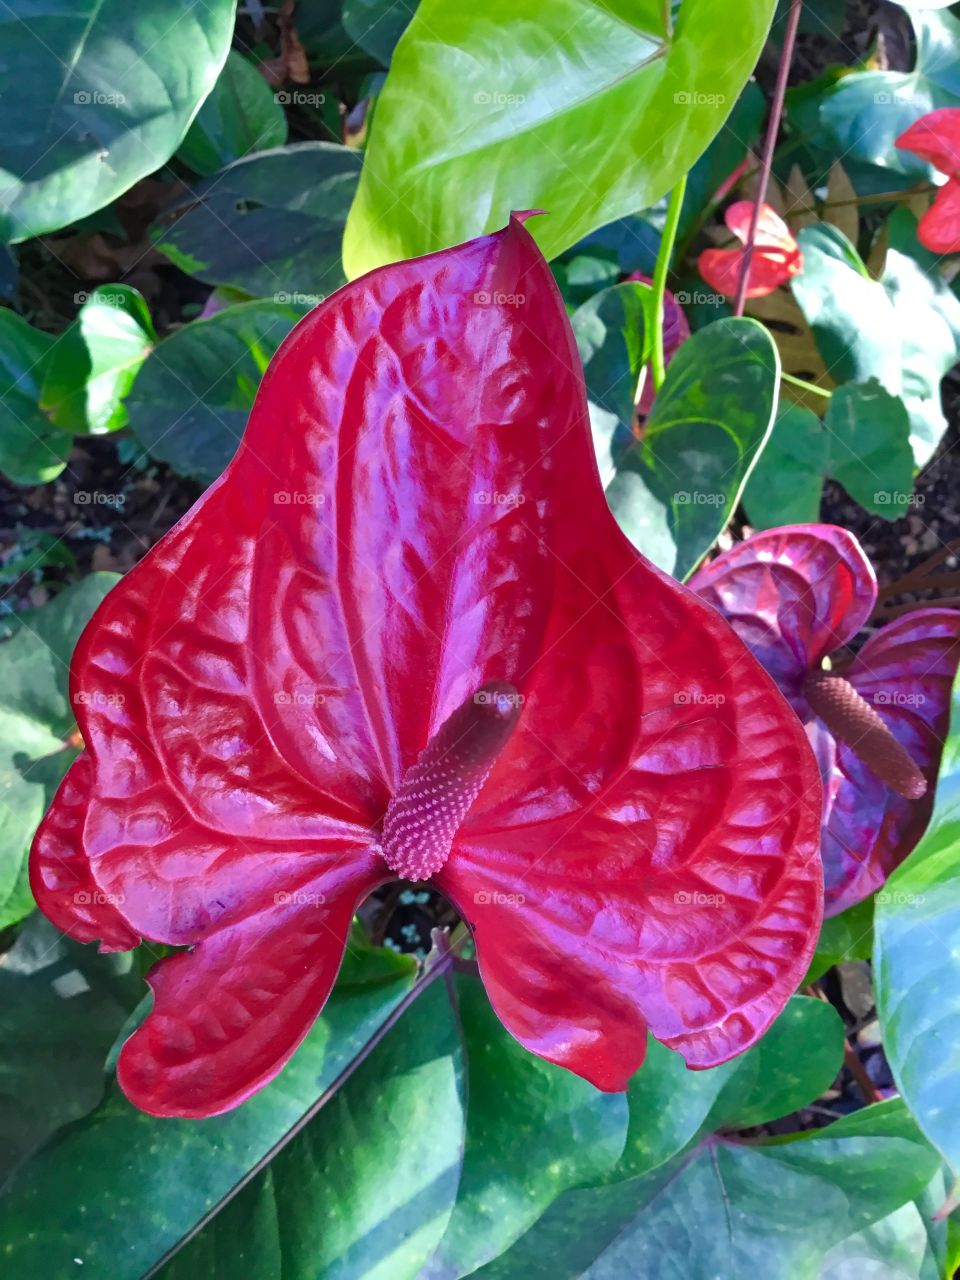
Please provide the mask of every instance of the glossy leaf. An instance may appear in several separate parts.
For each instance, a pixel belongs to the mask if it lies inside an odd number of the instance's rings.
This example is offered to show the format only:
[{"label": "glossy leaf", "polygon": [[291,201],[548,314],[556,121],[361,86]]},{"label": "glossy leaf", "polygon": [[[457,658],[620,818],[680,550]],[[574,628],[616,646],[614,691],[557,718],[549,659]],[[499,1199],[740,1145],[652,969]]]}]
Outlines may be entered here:
[{"label": "glossy leaf", "polygon": [[180,146],[176,157],[199,174],[208,176],[251,152],[283,146],[287,139],[287,122],[281,103],[257,68],[237,51],[231,50],[210,95],[206,99]]},{"label": "glossy leaf", "polygon": [[806,982],[813,982],[836,964],[871,959],[873,951],[874,900],[872,896],[839,914],[824,920],[816,950]]},{"label": "glossy leaf", "polygon": [[913,488],[914,459],[910,443],[910,419],[903,401],[886,390],[876,378],[860,383],[847,383],[837,388],[827,406],[824,421],[829,440],[831,473],[855,501],[869,511],[893,520],[909,510]]},{"label": "glossy leaf", "polygon": [[[288,1072],[239,1111],[198,1124],[190,1121],[158,1120],[134,1109],[112,1083],[102,1104],[84,1121],[61,1132],[55,1141],[21,1167],[0,1201],[0,1236],[7,1247],[8,1264],[23,1274],[43,1275],[46,1280],[65,1280],[76,1275],[79,1257],[88,1274],[109,1274],[112,1280],[140,1280],[230,1195],[254,1166],[284,1140],[393,1010],[414,979],[410,960],[394,955],[391,975],[381,952],[359,952]],[[328,1196],[347,1186],[343,1164],[322,1186]],[[450,1075],[442,1069],[432,1079],[446,1109]],[[429,1035],[417,1051],[429,1061]],[[425,1125],[424,1136],[439,1147],[436,1135]],[[254,1242],[261,1218],[249,1226]],[[395,1146],[390,1159],[403,1158]]]},{"label": "glossy leaf", "polygon": [[456,1200],[462,1155],[465,1098],[461,1047],[447,994],[439,982],[420,996],[387,1037],[314,1118],[226,1208],[159,1273],[161,1280],[194,1280],[198,1276],[270,1275],[280,1256],[285,1280],[311,1280],[318,1275],[369,1280],[416,1280],[441,1237]]},{"label": "glossy leaf", "polygon": [[0,971],[0,1037],[5,1048],[0,1063],[0,1182],[5,1182],[12,1169],[30,1156],[57,1128],[90,1112],[102,1098],[104,1084],[103,1067],[112,1043],[140,997],[142,986],[133,954],[102,956],[60,935],[38,912],[26,922],[12,947],[5,952]]},{"label": "glossy leaf", "polygon": [[415,7],[415,0],[404,0],[403,4],[392,0],[343,0],[341,20],[348,37],[357,45],[370,54],[385,67],[389,66],[396,46],[410,21]]},{"label": "glossy leaf", "polygon": [[554,1216],[550,1237],[536,1229],[494,1263],[474,1274],[488,1280],[601,1280],[610,1275],[659,1276],[667,1249],[671,1267],[690,1280],[716,1280],[717,1276],[761,1275],[770,1280],[794,1280],[801,1275],[815,1277],[830,1249],[921,1195],[937,1172],[937,1158],[913,1125],[899,1100],[875,1106],[794,1140],[748,1145],[710,1138],[645,1177],[572,1193],[565,1200],[566,1217]]},{"label": "glossy leaf", "polygon": [[94,573],[68,588],[42,609],[22,614],[17,634],[0,645],[0,928],[17,921],[29,912],[34,904],[27,882],[27,853],[38,824],[68,766],[76,756],[77,748],[67,740],[75,724],[78,703],[70,699],[68,688],[68,664],[73,647],[95,608],[118,579],[116,574]]},{"label": "glossy leaf", "polygon": [[196,321],[173,332],[156,347],[140,370],[125,402],[129,423],[138,440],[152,457],[169,463],[179,472],[208,484],[220,474],[236,450],[261,379],[272,356],[303,313],[302,308],[291,304],[255,301],[230,307],[205,320]]},{"label": "glossy leaf", "polygon": [[878,1012],[882,1025],[885,1051],[900,1090],[919,1125],[956,1171],[960,1169],[960,1116],[952,1100],[960,1091],[960,960],[956,954],[960,916],[960,684],[954,690],[949,737],[942,758],[933,814],[927,831],[911,855],[889,879],[877,897],[875,932],[875,976]]},{"label": "glossy leaf", "polygon": [[699,331],[677,351],[646,423],[642,439],[620,458],[618,471],[606,489],[610,507],[627,536],[655,564],[681,579],[691,573],[732,515],[746,481],[770,431],[776,407],[779,365],[775,347],[767,331],[753,320],[727,318]]},{"label": "glossy leaf", "polygon": [[63,469],[73,445],[73,437],[52,423],[39,404],[41,386],[55,340],[49,335],[35,328],[9,309],[0,308],[0,470],[14,483],[28,485],[44,483],[56,477]]},{"label": "glossy leaf", "polygon": [[872,70],[841,76],[825,97],[819,116],[828,130],[835,153],[896,173],[914,175],[918,181],[931,169],[896,145],[896,139],[915,121],[935,108],[960,105],[960,75],[955,54],[960,38],[960,23],[950,12],[918,11],[915,5],[906,6],[915,30],[916,52],[914,69],[910,72]]},{"label": "glossy leaf", "polygon": [[75,321],[57,340],[46,365],[39,407],[58,425],[70,431],[93,434],[106,433],[126,425],[127,414],[122,402],[156,338],[148,308],[141,294],[130,286],[115,284],[99,286],[86,298]]},{"label": "glossy leaf", "polygon": [[[641,1064],[649,1030],[699,1068],[727,1060],[761,1036],[807,969],[820,917],[819,782],[800,724],[717,613],[639,557],[610,517],[596,470],[575,343],[548,266],[518,219],[501,232],[439,255],[396,265],[342,290],[297,327],[268,373],[229,471],[129,575],[77,648],[73,685],[89,694],[80,726],[90,749],[73,767],[36,841],[32,878],[48,915],[73,935],[123,949],[138,935],[186,947],[151,974],[155,1010],[120,1052],[119,1077],[128,1094],[156,1114],[206,1116],[241,1102],[282,1068],[322,1007],[354,906],[376,886],[403,875],[432,883],[472,926],[483,983],[502,1023],[531,1051],[615,1092]],[[422,832],[420,787],[446,789],[448,826]],[[446,783],[433,772],[464,734],[470,747]],[[76,908],[78,889],[102,892],[90,911]]]},{"label": "glossy leaf", "polygon": [[231,0],[182,0],[173,19],[165,0],[86,0],[49,10],[24,0],[13,0],[0,8],[0,40],[8,65],[17,67],[16,94],[10,96],[0,148],[0,170],[5,174],[0,199],[0,240],[19,241],[57,229],[98,210],[164,164],[176,150],[200,104],[213,87],[231,44],[235,7]]},{"label": "glossy leaf", "polygon": [[[569,1187],[597,1180],[611,1171],[622,1153],[629,1111],[625,1096],[600,1093],[584,1081],[528,1053],[507,1034],[493,1012],[478,980],[459,974],[456,987],[465,1043],[469,1099],[463,1171],[452,1218],[434,1256],[421,1274],[424,1280],[450,1280],[470,1273],[505,1250]],[[670,1056],[686,1071],[679,1056],[655,1044],[651,1049]],[[641,1080],[649,1074],[644,1069],[635,1079]],[[694,1081],[714,1073],[692,1075]]]},{"label": "glossy leaf", "polygon": [[743,503],[751,525],[758,530],[773,528],[786,522],[795,523],[816,522],[819,517],[824,478],[829,472],[829,437],[816,413],[800,405],[781,399],[771,434],[748,480],[743,495]]},{"label": "glossy leaf", "polygon": [[[744,8],[736,25],[727,22],[724,0],[686,0],[673,25],[670,8],[651,0],[616,6],[564,0],[546,7],[531,0],[494,0],[480,8],[451,6],[443,0],[422,0],[395,54],[373,124],[357,201],[347,223],[343,263],[350,278],[390,261],[435,250],[500,226],[511,208],[545,208],[551,213],[534,231],[546,256],[551,258],[603,224],[653,204],[693,165],[723,124],[755,64],[770,24],[774,0],[760,0]],[[618,121],[619,146],[608,146],[609,120]]]},{"label": "glossy leaf", "polygon": [[252,296],[271,298],[276,302],[315,305],[343,283],[339,252],[346,216],[355,192],[361,162],[357,152],[341,145],[320,142],[303,142],[247,156],[195,186],[169,211],[177,220],[163,219],[150,231],[157,248],[182,270],[210,284],[234,287]]}]

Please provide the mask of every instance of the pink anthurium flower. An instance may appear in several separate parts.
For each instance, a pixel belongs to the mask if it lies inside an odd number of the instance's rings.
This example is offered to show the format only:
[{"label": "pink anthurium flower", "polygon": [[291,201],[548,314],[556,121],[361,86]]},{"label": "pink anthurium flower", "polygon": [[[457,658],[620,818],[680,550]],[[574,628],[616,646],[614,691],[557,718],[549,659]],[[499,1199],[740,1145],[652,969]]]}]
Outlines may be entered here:
[{"label": "pink anthurium flower", "polygon": [[639,557],[610,516],[596,470],[577,348],[550,270],[518,218],[502,231],[427,257],[382,268],[338,291],[295,328],[266,373],[236,459],[189,513],[110,594],[80,639],[71,680],[85,746],[35,838],[31,880],[42,910],[71,935],[117,950],[147,938],[192,949],[162,960],[151,975],[154,1010],[121,1050],[117,1075],[129,1099],[154,1115],[205,1116],[233,1107],[273,1077],[309,1030],[334,983],[354,909],[374,888],[403,876],[445,893],[472,928],[482,977],[496,1012],[520,1043],[609,1090],[622,1090],[643,1059],[648,1030],[698,1068],[720,1063],[756,1041],[804,975],[823,911],[818,846],[821,794],[816,764],[800,725],[767,675],[715,610]]},{"label": "pink anthurium flower", "polygon": [[893,620],[868,638],[851,661],[824,670],[824,659],[853,639],[870,618],[878,598],[875,575],[855,536],[840,527],[813,524],[783,527],[759,533],[721,555],[694,576],[689,585],[721,612],[771,674],[803,721],[820,765],[825,794],[822,841],[827,915],[834,914],[870,896],[916,845],[929,819],[941,753],[948,726],[951,688],[960,658],[960,612],[947,608],[922,608]]},{"label": "pink anthurium flower", "polygon": [[[760,211],[754,248],[750,264],[746,298],[754,298],[768,295],[801,271],[803,264],[802,252],[787,225],[769,205],[763,204]],[[745,249],[706,249],[699,255],[698,266],[701,276],[709,286],[727,297],[736,296]],[[753,208],[753,201],[743,200],[729,205],[724,216],[727,227],[745,246],[748,240]]]},{"label": "pink anthurium flower", "polygon": [[916,120],[896,141],[896,147],[912,152],[946,175],[947,179],[920,220],[917,233],[921,243],[934,253],[946,254],[960,251],[960,108],[939,108]]}]

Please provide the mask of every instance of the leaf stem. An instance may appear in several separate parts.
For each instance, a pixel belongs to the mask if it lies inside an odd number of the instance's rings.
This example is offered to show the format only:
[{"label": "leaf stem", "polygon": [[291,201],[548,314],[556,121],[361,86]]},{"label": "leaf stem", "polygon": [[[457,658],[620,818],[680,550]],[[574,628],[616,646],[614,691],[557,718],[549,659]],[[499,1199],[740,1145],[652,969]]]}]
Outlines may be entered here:
[{"label": "leaf stem", "polygon": [[683,174],[680,178],[671,193],[664,227],[658,251],[653,281],[653,295],[652,304],[654,327],[651,357],[654,392],[659,391],[665,378],[664,335],[664,302],[667,276],[676,240],[678,227],[687,184],[687,175]]},{"label": "leaf stem", "polygon": [[774,154],[784,108],[787,85],[802,7],[802,0],[793,0],[787,22],[780,62],[759,169],[759,181],[753,207],[749,231],[744,251],[733,315],[739,317],[743,314],[761,207],[765,200],[768,187]]},{"label": "leaf stem", "polygon": [[781,380],[813,394],[829,399],[832,397],[833,392],[807,380],[791,374],[781,370]]}]

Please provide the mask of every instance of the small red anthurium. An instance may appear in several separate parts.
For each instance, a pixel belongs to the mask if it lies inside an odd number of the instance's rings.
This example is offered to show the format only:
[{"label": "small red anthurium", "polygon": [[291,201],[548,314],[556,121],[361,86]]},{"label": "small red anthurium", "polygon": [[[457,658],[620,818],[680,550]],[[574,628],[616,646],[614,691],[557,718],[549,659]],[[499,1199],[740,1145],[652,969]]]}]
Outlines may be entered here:
[{"label": "small red anthurium", "polygon": [[[754,246],[749,269],[746,298],[766,297],[801,272],[803,265],[802,253],[788,226],[770,205],[762,204],[760,210]],[[732,298],[736,295],[746,249],[705,249],[698,258],[698,268],[704,281],[719,293]],[[753,212],[753,201],[736,201],[727,208],[724,217],[727,227],[743,245],[747,245]]]},{"label": "small red anthurium", "polygon": [[921,218],[917,232],[920,242],[933,253],[946,254],[960,252],[960,108],[940,108],[921,117],[896,140],[897,147],[914,153],[947,176],[947,181],[938,191],[930,207]]},{"label": "small red anthurium", "polygon": [[648,1030],[698,1068],[723,1062],[756,1041],[804,975],[821,921],[820,778],[800,723],[739,638],[710,606],[647,563],[621,534],[605,503],[591,444],[583,377],[564,307],[547,264],[517,217],[504,230],[430,256],[382,268],[338,291],[295,328],[266,373],[235,461],[186,516],[109,595],[80,639],[71,676],[85,749],[72,767],[34,841],[31,881],[42,910],[72,936],[122,950],[144,938],[186,947],[152,971],[153,1010],[120,1052],[118,1080],[135,1105],[160,1116],[207,1116],[234,1106],[274,1077],[306,1034],[332,989],[355,908],[372,890],[400,876],[431,883],[453,903],[473,930],[481,975],[497,1015],[524,1046],[608,1090],[622,1090],[643,1059]]},{"label": "small red anthurium", "polygon": [[914,848],[929,821],[936,778],[949,720],[951,688],[960,660],[960,611],[941,607],[920,608],[895,619],[870,635],[853,658],[837,660],[836,651],[853,639],[871,618],[878,597],[875,573],[855,537],[841,527],[813,524],[783,527],[759,533],[720,555],[692,578],[690,586],[721,611],[774,678],[803,721],[821,767],[825,796],[822,842],[827,915],[835,914],[871,895]]}]

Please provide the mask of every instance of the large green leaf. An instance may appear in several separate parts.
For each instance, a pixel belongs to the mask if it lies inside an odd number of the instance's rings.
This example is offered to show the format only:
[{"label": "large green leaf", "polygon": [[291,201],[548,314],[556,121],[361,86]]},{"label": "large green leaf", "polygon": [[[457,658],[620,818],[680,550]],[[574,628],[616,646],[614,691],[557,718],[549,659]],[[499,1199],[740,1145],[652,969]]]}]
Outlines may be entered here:
[{"label": "large green leaf", "polygon": [[18,241],[60,228],[99,209],[165,163],[176,150],[200,104],[213,87],[229,48],[234,26],[234,0],[182,0],[173,8],[164,0],[73,0],[69,3],[39,4],[34,0],[11,0],[0,7],[0,40],[6,68],[16,68],[15,82],[4,95],[4,124],[0,146],[0,240]]},{"label": "large green leaf", "polygon": [[829,471],[829,437],[820,420],[811,410],[795,403],[781,399],[771,434],[749,478],[743,494],[743,501],[751,526],[760,530],[793,523],[818,521],[824,480]]},{"label": "large green leaf", "polygon": [[127,416],[122,401],[156,338],[148,308],[141,294],[134,288],[121,284],[98,286],[86,299],[76,319],[57,340],[47,363],[40,398],[40,407],[56,425],[71,431],[98,434],[118,429],[126,424]]},{"label": "large green leaf", "polygon": [[874,978],[885,1051],[901,1093],[924,1132],[948,1160],[955,1172],[960,1171],[960,912],[960,680],[954,688],[950,730],[942,759],[933,815],[923,839],[876,896]]},{"label": "large green leaf", "polygon": [[210,484],[232,458],[246,424],[258,385],[272,356],[304,310],[286,303],[255,301],[235,306],[175,331],[154,349],[142,366],[126,401],[131,429],[151,456],[170,463],[180,473]]},{"label": "large green leaf", "polygon": [[[112,1082],[103,1103],[86,1119],[58,1133],[54,1141],[20,1167],[0,1203],[0,1245],[11,1273],[53,1280],[75,1279],[77,1272],[119,1280],[139,1280],[190,1234],[290,1133],[394,1009],[414,979],[408,958],[361,951],[344,971],[320,1019],[278,1078],[235,1111],[200,1122],[159,1119],[134,1110]],[[412,1187],[425,1190],[420,1206],[431,1210],[423,1232],[438,1235],[453,1195],[429,1199],[450,1176],[450,1125],[458,1147],[460,1140],[448,1034],[440,1025],[435,1031],[419,1022],[419,1038],[384,1041],[380,1069],[371,1061],[355,1090],[323,1110],[302,1135],[302,1145],[279,1170],[280,1186],[295,1219],[309,1193],[322,1199],[303,1220],[304,1240],[329,1228],[328,1245],[349,1246],[351,1233],[372,1228],[381,1210],[369,1178],[382,1178],[383,1207],[389,1212],[387,1194],[404,1198]],[[250,1188],[252,1222],[230,1208],[232,1228],[212,1237],[228,1246],[270,1247],[271,1174],[268,1170]],[[414,1158],[403,1150],[392,1126],[411,1110],[415,1124],[401,1126]],[[268,1258],[266,1271],[236,1269],[228,1260],[222,1275],[275,1275]],[[386,1181],[391,1164],[404,1174],[388,1194]],[[388,1106],[371,1121],[379,1088]],[[443,1130],[442,1139],[432,1128],[431,1101]],[[354,1145],[352,1126],[363,1126],[364,1139]],[[391,1081],[392,1063],[403,1073]],[[219,1274],[188,1269],[187,1275]]]},{"label": "large green leaf", "polygon": [[803,270],[792,282],[793,293],[811,328],[828,372],[838,383],[876,378],[892,395],[902,397],[910,418],[910,442],[917,467],[926,464],[947,425],[940,404],[940,379],[955,362],[960,334],[960,304],[940,279],[915,240],[915,220],[905,211],[890,220],[890,245],[881,281],[872,279],[854,247],[837,228],[821,224],[804,227],[797,236],[804,256]]},{"label": "large green leaf", "polygon": [[63,592],[42,609],[20,616],[17,633],[0,646],[0,928],[23,917],[34,905],[27,881],[26,856],[35,831],[77,749],[67,740],[76,722],[68,691],[68,663],[81,630],[118,577],[110,573],[94,573]]},{"label": "large green leaf", "polygon": [[567,1194],[561,1214],[550,1215],[497,1261],[475,1273],[487,1280],[600,1280],[616,1276],[682,1277],[691,1280],[761,1276],[766,1280],[806,1280],[817,1277],[827,1251],[922,1195],[937,1172],[937,1156],[925,1143],[898,1099],[842,1119],[828,1128],[790,1140],[746,1145],[712,1137],[690,1148],[646,1176]]},{"label": "large green leaf", "polygon": [[45,483],[54,478],[63,470],[73,444],[72,436],[52,423],[39,406],[40,393],[48,363],[55,341],[51,336],[33,327],[9,309],[0,308],[0,469],[15,483],[28,485]]},{"label": "large green leaf", "polygon": [[178,158],[197,173],[207,176],[249,153],[282,146],[287,141],[287,122],[281,103],[257,68],[237,51],[231,50],[214,87],[189,129],[177,154]]},{"label": "large green leaf", "polygon": [[[350,277],[388,262],[445,247],[504,225],[511,209],[547,209],[551,214],[531,227],[547,257],[553,257],[599,226],[657,202],[691,167],[721,127],[755,65],[771,21],[774,0],[757,0],[739,7],[733,23],[726,0],[684,0],[673,26],[671,5],[655,0],[558,0],[546,6],[537,0],[488,0],[482,5],[456,5],[444,0],[423,0],[395,51],[385,89],[378,102],[359,191],[347,225],[343,262]],[[616,145],[610,145],[610,122],[615,122]]]},{"label": "large green leaf", "polygon": [[57,1128],[88,1113],[103,1097],[104,1063],[111,1046],[142,994],[142,980],[132,952],[104,955],[67,939],[37,911],[26,923],[0,966],[0,1093],[0,1183]]},{"label": "large green leaf", "polygon": [[917,45],[914,71],[858,71],[839,78],[820,106],[820,120],[829,132],[836,154],[843,155],[845,164],[855,160],[903,174],[914,174],[918,180],[931,169],[914,155],[896,148],[895,139],[920,117],[939,107],[960,107],[960,64],[957,59],[957,49],[960,45],[960,22],[948,12],[919,11],[919,7],[905,3],[915,28]]},{"label": "large green leaf", "polygon": [[422,994],[382,1043],[310,1123],[230,1205],[160,1273],[162,1280],[194,1280],[198,1277],[274,1276],[281,1256],[283,1280],[415,1280],[442,1236],[456,1198],[463,1147],[463,1089],[461,1051],[450,1004],[441,982]]},{"label": "large green leaf", "polygon": [[356,188],[361,162],[359,153],[344,146],[322,142],[305,142],[262,152],[241,159],[194,188],[171,212],[186,211],[171,225],[158,224],[151,232],[158,248],[185,271],[209,283],[234,287],[248,294],[277,301],[317,303],[344,283],[340,260],[343,229]]},{"label": "large green leaf", "polygon": [[636,546],[656,564],[682,580],[691,573],[731,517],[748,476],[770,432],[777,403],[779,368],[777,350],[767,330],[754,320],[723,319],[697,332],[676,352],[645,426],[643,437],[617,460],[617,471],[607,488],[607,500],[622,529]]},{"label": "large green leaf", "polygon": [[493,1011],[479,979],[458,974],[456,987],[467,1056],[469,1108],[462,1178],[453,1215],[435,1256],[422,1274],[424,1279],[466,1275],[505,1250],[569,1187],[599,1179],[612,1169],[623,1149],[627,1125],[627,1101],[623,1095],[604,1094],[571,1073],[530,1054],[507,1033]]},{"label": "large green leaf", "polygon": [[828,405],[824,420],[829,442],[829,468],[832,475],[860,505],[869,511],[893,519],[905,514],[910,504],[913,486],[914,460],[910,442],[910,419],[902,398],[889,393],[875,377],[861,383],[847,383],[835,390]]}]

